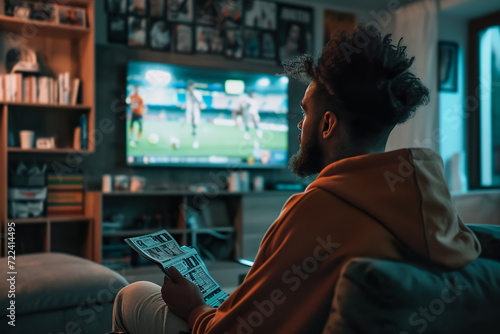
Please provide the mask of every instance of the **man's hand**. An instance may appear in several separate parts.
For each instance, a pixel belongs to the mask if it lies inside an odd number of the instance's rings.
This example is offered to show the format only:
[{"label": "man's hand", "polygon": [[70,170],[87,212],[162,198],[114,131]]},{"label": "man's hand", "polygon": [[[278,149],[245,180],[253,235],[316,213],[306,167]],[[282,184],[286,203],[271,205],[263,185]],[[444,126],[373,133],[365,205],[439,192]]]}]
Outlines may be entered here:
[{"label": "man's hand", "polygon": [[205,304],[204,300],[198,286],[188,280],[174,267],[170,267],[168,271],[169,274],[172,278],[172,280],[165,276],[163,285],[161,291],[162,297],[169,309],[181,318],[187,321],[191,311],[197,307]]}]

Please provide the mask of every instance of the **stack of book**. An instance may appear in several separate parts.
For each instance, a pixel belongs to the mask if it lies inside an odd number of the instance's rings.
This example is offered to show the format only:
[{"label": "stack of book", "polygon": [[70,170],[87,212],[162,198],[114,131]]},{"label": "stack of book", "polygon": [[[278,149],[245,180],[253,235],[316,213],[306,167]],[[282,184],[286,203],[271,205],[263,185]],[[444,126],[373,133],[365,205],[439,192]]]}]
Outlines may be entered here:
[{"label": "stack of book", "polygon": [[61,215],[76,215],[83,214],[83,175],[79,174],[60,175],[52,174],[48,174],[48,183],[47,210],[48,216]]},{"label": "stack of book", "polygon": [[69,72],[65,72],[58,75],[57,79],[45,76],[38,77],[34,75],[26,75],[24,76],[20,73],[4,74],[0,74],[0,101],[50,104],[76,105],[81,91],[80,87],[81,83],[80,79],[76,78],[71,79]]}]

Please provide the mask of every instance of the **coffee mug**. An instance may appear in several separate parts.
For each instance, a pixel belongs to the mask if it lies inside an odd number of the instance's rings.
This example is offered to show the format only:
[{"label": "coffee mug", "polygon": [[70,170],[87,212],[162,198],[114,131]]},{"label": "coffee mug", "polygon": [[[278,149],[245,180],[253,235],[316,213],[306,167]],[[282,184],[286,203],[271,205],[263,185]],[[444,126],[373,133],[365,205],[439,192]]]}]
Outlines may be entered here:
[{"label": "coffee mug", "polygon": [[20,138],[21,148],[24,149],[28,149],[33,148],[34,138],[35,136],[34,131],[27,130],[23,130],[21,131],[20,132]]}]

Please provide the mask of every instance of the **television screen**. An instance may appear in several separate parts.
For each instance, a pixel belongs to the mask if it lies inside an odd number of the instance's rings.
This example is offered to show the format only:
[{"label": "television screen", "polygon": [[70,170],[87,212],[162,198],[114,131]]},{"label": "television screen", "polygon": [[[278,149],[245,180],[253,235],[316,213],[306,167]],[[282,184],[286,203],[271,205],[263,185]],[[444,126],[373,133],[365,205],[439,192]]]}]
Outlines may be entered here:
[{"label": "television screen", "polygon": [[288,139],[288,77],[269,74],[195,68],[166,64],[134,61],[128,63],[127,76],[127,161],[128,165],[143,166],[147,165],[160,166],[216,166],[281,168],[287,165]]}]

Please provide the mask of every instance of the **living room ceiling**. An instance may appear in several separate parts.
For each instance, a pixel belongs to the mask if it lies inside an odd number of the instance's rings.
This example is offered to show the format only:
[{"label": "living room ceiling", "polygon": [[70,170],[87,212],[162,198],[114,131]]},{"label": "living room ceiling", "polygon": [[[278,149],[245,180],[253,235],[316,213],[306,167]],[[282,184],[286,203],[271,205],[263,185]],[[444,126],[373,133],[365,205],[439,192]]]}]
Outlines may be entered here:
[{"label": "living room ceiling", "polygon": [[488,14],[500,11],[500,1],[496,0],[441,0],[441,7],[443,11],[451,15],[462,18],[471,19],[487,15]]}]

